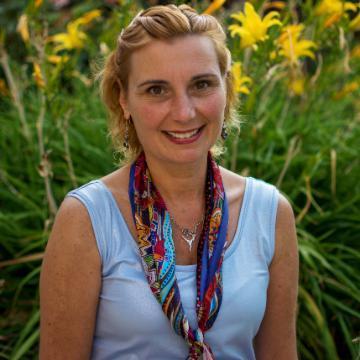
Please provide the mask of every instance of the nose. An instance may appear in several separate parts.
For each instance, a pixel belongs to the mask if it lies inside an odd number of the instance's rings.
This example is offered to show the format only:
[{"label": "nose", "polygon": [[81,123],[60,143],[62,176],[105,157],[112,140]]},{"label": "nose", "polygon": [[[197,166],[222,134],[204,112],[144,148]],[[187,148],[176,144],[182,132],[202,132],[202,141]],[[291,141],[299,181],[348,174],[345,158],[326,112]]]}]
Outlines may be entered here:
[{"label": "nose", "polygon": [[181,93],[183,94],[177,94],[174,97],[172,104],[172,115],[174,120],[177,121],[182,122],[186,122],[193,119],[195,116],[195,108],[193,100],[189,94],[185,93]]}]

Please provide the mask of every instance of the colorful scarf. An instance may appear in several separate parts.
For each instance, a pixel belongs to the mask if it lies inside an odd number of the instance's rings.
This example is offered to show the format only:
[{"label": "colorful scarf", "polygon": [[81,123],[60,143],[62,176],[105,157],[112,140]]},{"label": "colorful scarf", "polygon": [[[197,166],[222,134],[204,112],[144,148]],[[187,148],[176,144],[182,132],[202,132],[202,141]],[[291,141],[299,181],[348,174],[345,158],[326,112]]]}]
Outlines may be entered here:
[{"label": "colorful scarf", "polygon": [[175,249],[172,234],[171,219],[164,201],[152,181],[143,152],[133,164],[130,171],[129,194],[134,219],[137,232],[137,239],[143,267],[152,292],[158,301],[176,333],[182,336],[189,345],[189,354],[188,359],[199,359],[203,353],[203,359],[214,359],[214,356],[208,344],[204,343],[204,334],[213,324],[218,314],[222,299],[222,263],[224,254],[228,221],[228,208],[219,168],[209,153],[208,159],[205,196],[206,204],[203,230],[199,240],[197,254],[197,291],[196,308],[198,324],[198,329],[194,330],[190,326],[181,302],[180,293],[175,274]]}]

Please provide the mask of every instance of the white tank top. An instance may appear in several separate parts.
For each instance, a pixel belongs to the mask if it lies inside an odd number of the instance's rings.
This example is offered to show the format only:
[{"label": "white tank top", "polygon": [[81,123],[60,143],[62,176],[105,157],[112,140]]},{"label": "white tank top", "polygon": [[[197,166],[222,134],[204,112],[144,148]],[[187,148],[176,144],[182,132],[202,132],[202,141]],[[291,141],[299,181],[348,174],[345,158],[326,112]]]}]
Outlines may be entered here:
[{"label": "white tank top", "polygon": [[[132,236],[111,192],[100,180],[95,180],[67,194],[82,201],[89,213],[102,263],[102,282],[91,358],[104,360],[117,359],[138,360],[151,359],[158,360],[187,359],[188,347],[183,338],[175,333],[148,285],[142,266],[136,242]],[[234,239],[226,251],[223,264],[223,295],[222,304],[217,318],[212,328],[205,333],[205,340],[211,347],[216,359],[230,360],[235,359],[250,360],[255,359],[253,340],[258,330],[264,315],[269,281],[269,266],[273,257],[278,193],[275,187],[264,182],[248,177],[246,183],[243,202]],[[196,296],[196,265],[176,265],[176,274],[184,310],[193,328],[197,328],[195,304]]]}]

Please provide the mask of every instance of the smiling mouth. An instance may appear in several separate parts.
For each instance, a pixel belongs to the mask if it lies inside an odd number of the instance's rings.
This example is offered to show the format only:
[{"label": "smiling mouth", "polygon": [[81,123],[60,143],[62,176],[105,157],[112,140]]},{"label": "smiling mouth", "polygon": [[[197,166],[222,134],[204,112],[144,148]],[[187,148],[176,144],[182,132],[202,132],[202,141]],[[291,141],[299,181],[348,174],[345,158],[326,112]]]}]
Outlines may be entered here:
[{"label": "smiling mouth", "polygon": [[191,130],[186,132],[182,131],[181,132],[171,131],[164,131],[167,135],[175,139],[190,139],[195,136],[202,130],[204,126],[201,127],[193,130]]}]

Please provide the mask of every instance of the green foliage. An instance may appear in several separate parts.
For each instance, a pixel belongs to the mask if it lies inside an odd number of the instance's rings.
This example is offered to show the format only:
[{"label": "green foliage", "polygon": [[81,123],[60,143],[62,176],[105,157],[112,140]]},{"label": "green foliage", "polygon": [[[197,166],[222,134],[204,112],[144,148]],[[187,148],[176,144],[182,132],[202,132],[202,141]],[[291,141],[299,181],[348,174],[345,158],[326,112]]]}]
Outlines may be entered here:
[{"label": "green foliage", "polygon": [[[297,221],[300,259],[300,282],[298,312],[298,349],[302,359],[359,359],[359,283],[360,197],[358,143],[360,135],[360,104],[359,100],[360,62],[351,56],[358,34],[350,32],[346,18],[324,30],[322,18],[314,15],[312,1],[305,1],[301,6],[305,38],[313,40],[318,46],[315,60],[302,57],[297,67],[288,67],[282,60],[269,57],[281,30],[271,28],[269,40],[260,44],[258,50],[240,50],[238,37],[228,39],[234,60],[242,62],[244,74],[252,78],[249,95],[240,94],[241,134],[232,134],[227,144],[227,151],[222,159],[223,164],[239,173],[263,179],[278,186],[287,196],[292,204]],[[88,181],[113,171],[116,167],[107,133],[106,117],[94,80],[94,63],[100,63],[113,46],[119,30],[128,23],[139,8],[132,2],[124,0],[121,5],[105,5],[97,1],[84,2],[72,8],[71,19],[75,19],[96,8],[102,7],[102,20],[95,19],[82,27],[88,36],[82,47],[61,51],[55,55],[69,58],[56,64],[50,62],[47,56],[54,55],[54,44],[47,40],[49,36],[65,31],[64,13],[55,12],[48,4],[35,8],[32,2],[26,9],[30,26],[30,39],[19,52],[9,49],[12,38],[18,46],[22,41],[15,32],[15,24],[6,24],[4,36],[0,42],[1,79],[5,85],[0,100],[0,359],[36,358],[39,334],[38,285],[41,258],[57,208],[68,191]],[[289,87],[289,80],[293,77],[304,79],[304,92],[296,94]],[[294,13],[285,8],[281,18],[283,23],[293,22]],[[9,5],[0,12],[20,15],[21,8]],[[34,76],[34,63],[39,65],[44,84]],[[220,12],[226,24],[232,23],[229,10]],[[260,0],[259,9],[265,2]]]}]

